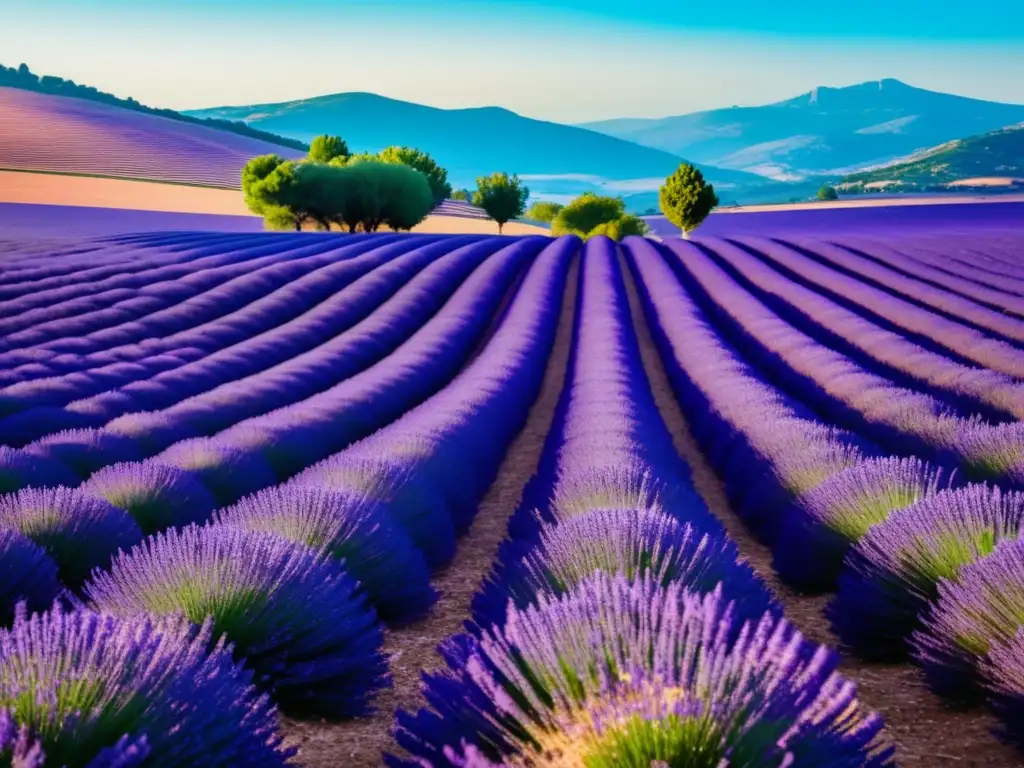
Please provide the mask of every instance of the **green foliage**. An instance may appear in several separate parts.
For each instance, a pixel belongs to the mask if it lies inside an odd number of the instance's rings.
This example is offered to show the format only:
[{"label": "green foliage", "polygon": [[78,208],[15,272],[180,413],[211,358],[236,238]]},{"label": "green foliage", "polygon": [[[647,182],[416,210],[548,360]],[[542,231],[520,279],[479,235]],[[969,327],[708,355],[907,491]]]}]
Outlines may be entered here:
[{"label": "green foliage", "polygon": [[600,235],[606,236],[616,241],[621,241],[624,237],[647,234],[648,228],[645,222],[638,217],[630,214],[625,214],[611,221],[600,224],[589,231],[584,239]]},{"label": "green foliage", "polygon": [[250,211],[258,215],[264,215],[263,205],[265,201],[256,193],[256,187],[261,183],[274,171],[286,161],[278,155],[269,154],[255,157],[246,163],[241,172],[241,183],[245,202]]},{"label": "green foliage", "polygon": [[347,226],[351,232],[359,228],[369,232],[376,231],[382,224],[397,231],[410,229],[423,220],[434,207],[434,200],[427,178],[413,168],[400,164],[365,160],[334,170],[342,202],[334,220]]},{"label": "green foliage", "polygon": [[719,202],[712,185],[707,183],[699,170],[691,165],[683,162],[659,189],[659,204],[662,212],[668,220],[678,227],[686,234],[699,226],[711,211]]},{"label": "green foliage", "polygon": [[310,162],[323,164],[327,164],[336,158],[346,157],[350,154],[346,143],[340,136],[320,135],[311,142],[310,149],[307,157]]},{"label": "green foliage", "polygon": [[817,199],[823,201],[831,201],[838,200],[839,197],[837,192],[834,187],[826,184],[826,185],[821,186],[817,192]]},{"label": "green foliage", "polygon": [[402,164],[421,172],[427,179],[435,205],[451,196],[453,190],[447,180],[447,171],[439,166],[429,154],[413,148],[397,146],[389,146],[379,153],[378,158],[381,162]]},{"label": "green foliage", "polygon": [[199,118],[186,115],[167,109],[158,109],[142,105],[133,98],[121,99],[111,94],[58,77],[48,76],[38,77],[24,63],[16,69],[0,66],[0,86],[16,88],[89,100],[192,124],[204,125],[211,128],[254,138],[304,152],[308,147],[303,142],[287,138],[251,127],[243,122],[212,118]]},{"label": "green foliage", "polygon": [[556,235],[574,234],[582,238],[587,237],[597,226],[617,220],[625,215],[625,203],[621,198],[601,196],[591,192],[585,192],[560,210],[552,221],[552,232]]},{"label": "green foliage", "polygon": [[472,192],[467,189],[454,190],[450,199],[457,200],[467,202],[471,202],[472,196]]},{"label": "green foliage", "polygon": [[530,206],[526,213],[526,218],[536,221],[551,223],[557,214],[561,211],[564,206],[558,203],[546,201],[539,201]]},{"label": "green foliage", "polygon": [[477,178],[477,189],[473,196],[473,204],[485,210],[490,218],[497,223],[500,234],[505,223],[524,214],[530,190],[519,179],[517,175],[510,176],[502,171],[488,176]]}]

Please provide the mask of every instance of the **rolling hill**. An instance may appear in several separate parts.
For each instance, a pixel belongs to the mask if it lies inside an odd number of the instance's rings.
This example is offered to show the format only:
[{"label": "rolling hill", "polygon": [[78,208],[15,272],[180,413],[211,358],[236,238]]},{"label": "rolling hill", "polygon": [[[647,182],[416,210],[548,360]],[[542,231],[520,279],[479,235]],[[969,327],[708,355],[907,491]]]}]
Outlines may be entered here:
[{"label": "rolling hill", "polygon": [[878,164],[961,137],[991,131],[1024,121],[1024,105],[1003,104],[924,90],[889,78],[841,88],[819,88],[792,99],[759,107],[733,107],[658,119],[623,119],[589,123],[580,126],[712,165],[757,173],[780,179],[796,179],[819,175],[838,175]]},{"label": "rolling hill", "polygon": [[[306,141],[320,133],[342,134],[353,151],[377,151],[391,144],[411,145],[430,153],[446,170],[456,186],[470,185],[478,175],[504,170],[526,177],[539,177],[538,181],[576,181],[581,185],[609,180],[650,179],[655,187],[682,162],[680,156],[581,128],[527,118],[502,108],[441,109],[366,93],[346,93],[282,103],[185,111],[195,117],[240,120],[263,130]],[[705,167],[706,175],[724,189],[763,180],[747,173]]]},{"label": "rolling hill", "polygon": [[842,179],[842,185],[899,183],[903,187],[1019,186],[1024,188],[1024,124],[952,141],[884,166],[850,175]]},{"label": "rolling hill", "polygon": [[255,155],[273,153],[288,157],[298,157],[305,153],[251,137],[98,102],[14,88],[0,87],[0,169],[94,175],[235,188],[240,186],[240,170],[247,160]]}]

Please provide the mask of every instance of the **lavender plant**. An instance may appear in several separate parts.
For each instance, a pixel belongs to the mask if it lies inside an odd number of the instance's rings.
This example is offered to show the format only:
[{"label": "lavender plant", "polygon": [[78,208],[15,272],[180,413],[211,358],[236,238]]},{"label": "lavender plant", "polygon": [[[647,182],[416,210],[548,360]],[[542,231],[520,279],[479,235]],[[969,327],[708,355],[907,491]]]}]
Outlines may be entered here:
[{"label": "lavender plant", "polygon": [[542,596],[535,607],[511,613],[504,628],[485,633],[478,642],[460,639],[446,648],[450,671],[427,678],[426,696],[437,712],[399,713],[395,730],[399,742],[414,758],[407,763],[391,756],[389,765],[459,766],[455,752],[462,743],[475,746],[488,759],[511,765],[647,767],[661,763],[698,767],[791,765],[864,767],[891,765],[892,750],[881,741],[881,719],[860,706],[853,685],[834,672],[839,658],[824,648],[815,648],[785,622],[768,615],[735,631],[733,608],[718,591],[695,596],[676,583],[662,589],[649,579],[630,580],[598,573],[558,599]]},{"label": "lavender plant", "polygon": [[277,480],[272,468],[259,452],[240,448],[209,438],[194,438],[177,443],[155,457],[155,461],[193,472],[213,496],[217,506],[226,506],[249,494],[275,484]]},{"label": "lavender plant", "polygon": [[113,464],[93,474],[81,488],[83,493],[102,499],[130,514],[145,534],[149,535],[170,528],[207,520],[216,506],[214,498],[202,483],[191,472],[150,461]]},{"label": "lavender plant", "polygon": [[24,600],[31,611],[45,609],[59,594],[62,588],[58,577],[57,566],[44,550],[17,530],[0,528],[0,626],[7,626],[13,617],[16,604]]},{"label": "lavender plant", "polygon": [[87,611],[64,612],[56,606],[49,612],[29,616],[22,610],[9,630],[0,630],[0,763],[17,766],[65,766],[71,768],[158,767],[248,765],[270,768],[287,765],[294,750],[285,749],[277,732],[277,715],[268,698],[252,687],[251,673],[234,663],[229,647],[214,642],[210,621],[198,628],[181,619],[154,620],[148,617],[120,619]]},{"label": "lavender plant", "polygon": [[218,511],[216,519],[218,523],[256,531],[267,531],[319,551],[325,551],[341,562],[345,570],[357,580],[382,618],[389,621],[403,621],[422,616],[436,600],[437,594],[430,584],[430,571],[422,554],[379,502],[368,495],[309,486],[294,485],[271,488],[247,497],[234,506]]},{"label": "lavender plant", "polygon": [[142,532],[128,514],[103,500],[91,497],[75,489],[58,487],[54,488],[28,488],[13,494],[0,497],[0,528],[19,531],[45,551],[57,565],[61,579],[69,587],[76,588],[84,582],[94,568],[106,566],[118,550],[130,548],[142,539]]},{"label": "lavender plant", "polygon": [[82,479],[70,468],[58,460],[5,446],[0,444],[0,494],[7,494],[32,486],[36,487],[77,486]]},{"label": "lavender plant", "polygon": [[1024,752],[1024,627],[1021,627],[1005,644],[997,645],[991,648],[987,657],[981,661],[981,674],[985,680],[990,703],[1000,719],[1001,725],[998,734],[1003,740],[1017,747],[1019,751]]},{"label": "lavender plant", "polygon": [[225,635],[255,674],[256,684],[269,690],[285,711],[341,717],[367,713],[372,695],[387,682],[385,659],[381,653],[382,633],[373,609],[367,606],[355,583],[333,559],[271,533],[221,526],[191,526],[153,536],[115,559],[109,572],[97,573],[83,591],[91,608],[119,616],[152,615],[183,615],[198,625],[209,617],[216,636]]},{"label": "lavender plant", "polygon": [[102,468],[115,463],[137,461],[142,459],[141,451],[131,438],[97,429],[77,429],[58,432],[42,438],[27,446],[27,451],[37,455],[61,461],[85,479]]},{"label": "lavender plant", "polygon": [[956,579],[962,567],[990,553],[1002,539],[1017,539],[1024,523],[1024,493],[1002,491],[983,484],[972,484],[960,489],[944,491],[891,514],[886,521],[871,528],[851,550],[839,579],[837,593],[827,610],[833,629],[844,644],[867,658],[896,659],[904,657],[907,651],[906,641],[919,624],[919,613],[938,595],[938,583],[944,579]]}]

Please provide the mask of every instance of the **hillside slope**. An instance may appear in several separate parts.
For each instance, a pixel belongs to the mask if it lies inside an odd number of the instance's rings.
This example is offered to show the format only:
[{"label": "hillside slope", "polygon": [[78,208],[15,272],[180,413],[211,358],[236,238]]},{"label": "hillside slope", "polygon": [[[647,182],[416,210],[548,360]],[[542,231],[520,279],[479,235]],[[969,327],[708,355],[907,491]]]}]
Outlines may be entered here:
[{"label": "hillside slope", "polygon": [[871,170],[849,175],[842,180],[843,184],[899,182],[900,184],[924,187],[946,185],[969,185],[972,180],[988,180],[988,185],[1002,179],[1008,187],[1014,179],[1024,186],[1024,124],[949,142],[895,163]]},{"label": "hillside slope", "polygon": [[1024,121],[1024,106],[984,101],[919,89],[890,78],[842,88],[819,88],[792,99],[759,107],[734,107],[651,120],[627,119],[588,123],[584,127],[714,165],[766,174],[778,178],[799,178],[813,175],[843,173],[878,164],[967,135],[986,132]]},{"label": "hillside slope", "polygon": [[[366,93],[347,93],[275,104],[217,108],[187,111],[190,116],[246,121],[250,126],[306,141],[320,133],[342,134],[353,151],[377,151],[391,144],[411,145],[430,153],[446,170],[457,185],[471,184],[477,175],[503,170],[525,176],[586,176],[615,180],[657,178],[659,183],[682,162],[679,156],[585,129],[527,118],[502,108],[441,109]],[[756,180],[748,174],[706,167],[705,171],[716,184],[726,187]]]},{"label": "hillside slope", "polygon": [[302,152],[240,135],[96,102],[0,86],[0,168],[5,169],[96,175],[226,187],[239,187],[241,167],[254,155],[274,153],[287,157],[300,157]]}]

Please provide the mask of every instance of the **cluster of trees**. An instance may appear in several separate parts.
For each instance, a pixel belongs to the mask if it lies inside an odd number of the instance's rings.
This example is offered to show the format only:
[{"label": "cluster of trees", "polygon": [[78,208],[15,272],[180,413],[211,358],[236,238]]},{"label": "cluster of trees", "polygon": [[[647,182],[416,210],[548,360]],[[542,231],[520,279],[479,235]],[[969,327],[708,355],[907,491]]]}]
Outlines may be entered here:
[{"label": "cluster of trees", "polygon": [[0,86],[84,99],[184,122],[202,125],[232,133],[258,139],[303,152],[309,148],[303,142],[287,138],[251,127],[243,122],[209,118],[198,118],[182,114],[172,110],[148,107],[130,97],[123,99],[90,86],[80,85],[71,80],[50,76],[39,76],[32,72],[24,62],[17,68],[10,68],[0,65]]},{"label": "cluster of trees", "polygon": [[264,217],[267,227],[274,229],[300,229],[309,222],[321,230],[329,230],[333,226],[353,231],[375,232],[383,225],[395,231],[409,230],[424,219],[435,206],[436,200],[428,175],[408,164],[388,161],[376,156],[351,156],[343,139],[323,135],[312,142],[308,157],[300,161],[287,161],[277,155],[264,155],[251,159],[242,172],[242,185],[245,202],[251,211]]},{"label": "cluster of trees", "polygon": [[[604,235],[618,241],[629,235],[642,235],[647,233],[647,226],[639,217],[626,213],[624,199],[616,197],[601,196],[592,192],[588,192],[581,195],[567,205],[559,206],[551,221],[553,235],[575,234],[585,240],[598,235]],[[540,211],[543,215],[552,209],[548,208]]]}]

